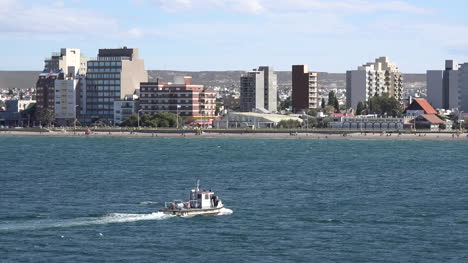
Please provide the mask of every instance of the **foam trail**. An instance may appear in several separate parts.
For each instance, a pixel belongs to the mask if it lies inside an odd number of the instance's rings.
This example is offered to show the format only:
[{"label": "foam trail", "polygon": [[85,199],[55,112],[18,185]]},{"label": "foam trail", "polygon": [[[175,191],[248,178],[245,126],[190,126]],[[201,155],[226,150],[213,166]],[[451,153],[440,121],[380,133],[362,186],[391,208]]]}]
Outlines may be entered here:
[{"label": "foam trail", "polygon": [[142,201],[144,202],[140,202],[139,204],[144,205],[150,205],[161,204],[161,202],[149,201]]},{"label": "foam trail", "polygon": [[219,211],[221,212],[217,215],[220,216],[229,215],[233,214],[233,210],[227,208],[223,208]]},{"label": "foam trail", "polygon": [[161,212],[155,212],[148,214],[136,214],[114,213],[102,217],[96,218],[82,218],[65,220],[49,221],[40,221],[24,223],[14,224],[8,224],[0,225],[0,231],[9,231],[30,230],[34,230],[50,228],[63,228],[80,226],[95,225],[100,225],[116,223],[121,223],[141,221],[156,220],[162,220],[170,218],[175,216],[165,214]]}]

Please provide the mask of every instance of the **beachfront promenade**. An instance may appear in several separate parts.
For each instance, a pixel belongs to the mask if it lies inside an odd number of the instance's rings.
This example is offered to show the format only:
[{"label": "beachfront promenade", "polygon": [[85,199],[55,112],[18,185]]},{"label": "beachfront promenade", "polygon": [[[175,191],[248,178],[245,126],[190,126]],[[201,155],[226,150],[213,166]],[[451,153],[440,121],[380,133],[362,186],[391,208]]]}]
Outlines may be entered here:
[{"label": "beachfront promenade", "polygon": [[368,131],[346,130],[318,129],[261,129],[257,130],[235,129],[210,129],[204,130],[201,134],[195,130],[189,129],[185,130],[177,129],[138,129],[116,128],[103,128],[91,129],[91,133],[86,136],[84,128],[71,129],[31,129],[15,128],[13,129],[0,129],[0,136],[38,136],[61,137],[117,137],[140,138],[156,137],[179,138],[227,138],[290,139],[338,139],[361,140],[431,140],[464,141],[468,140],[468,133],[463,133],[455,131],[449,132],[436,132],[424,130],[412,131],[408,130],[400,131]]}]

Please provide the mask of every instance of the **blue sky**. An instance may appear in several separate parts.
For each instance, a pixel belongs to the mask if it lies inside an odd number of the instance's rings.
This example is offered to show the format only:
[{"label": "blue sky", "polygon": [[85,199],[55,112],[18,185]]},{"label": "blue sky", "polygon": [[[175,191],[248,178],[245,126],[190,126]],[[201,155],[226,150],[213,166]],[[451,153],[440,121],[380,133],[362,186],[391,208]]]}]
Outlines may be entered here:
[{"label": "blue sky", "polygon": [[4,63],[0,64],[0,70],[42,70],[44,58],[62,47],[79,48],[89,57],[95,57],[99,48],[138,47],[147,69],[168,70],[247,70],[262,65],[272,65],[278,70],[290,70],[292,64],[308,64],[311,71],[344,72],[381,56],[388,56],[404,73],[421,73],[429,69],[442,69],[445,59],[454,59],[459,62],[468,62],[468,2],[463,0],[442,1],[430,0],[399,1],[393,0],[174,0],[0,0],[0,58]]}]

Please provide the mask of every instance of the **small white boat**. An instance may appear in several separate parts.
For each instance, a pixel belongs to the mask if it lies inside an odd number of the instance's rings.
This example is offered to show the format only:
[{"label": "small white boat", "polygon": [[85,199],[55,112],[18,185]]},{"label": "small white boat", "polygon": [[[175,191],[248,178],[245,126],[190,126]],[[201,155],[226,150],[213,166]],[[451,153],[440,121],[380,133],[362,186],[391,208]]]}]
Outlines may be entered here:
[{"label": "small white boat", "polygon": [[161,212],[172,215],[181,216],[208,215],[219,215],[224,206],[220,198],[212,191],[200,190],[198,181],[197,183],[196,189],[192,189],[190,193],[190,199],[184,203],[182,200],[175,200],[171,202],[165,202],[165,207],[159,210]]}]

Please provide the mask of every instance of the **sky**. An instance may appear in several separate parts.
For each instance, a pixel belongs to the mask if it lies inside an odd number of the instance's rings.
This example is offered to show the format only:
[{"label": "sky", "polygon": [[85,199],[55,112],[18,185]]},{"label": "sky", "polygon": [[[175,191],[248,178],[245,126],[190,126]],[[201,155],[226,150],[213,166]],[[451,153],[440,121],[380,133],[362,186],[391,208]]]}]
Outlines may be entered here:
[{"label": "sky", "polygon": [[61,0],[0,0],[0,70],[42,70],[44,58],[63,48],[80,48],[87,57],[96,57],[99,48],[116,48],[124,46],[139,48],[141,57],[145,60],[145,69],[160,70],[201,71],[206,70],[248,70],[264,65],[271,65],[277,70],[290,70],[292,64],[308,64],[311,71],[343,73],[382,56],[388,56],[404,73],[423,73],[430,69],[443,69],[445,59],[453,59],[460,63],[468,62],[468,0],[413,0],[409,1],[389,0]]}]

